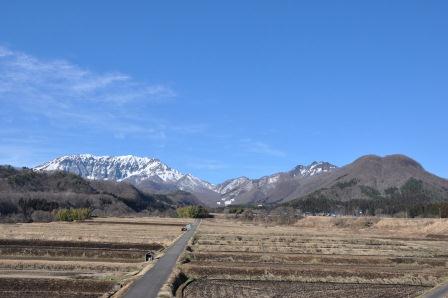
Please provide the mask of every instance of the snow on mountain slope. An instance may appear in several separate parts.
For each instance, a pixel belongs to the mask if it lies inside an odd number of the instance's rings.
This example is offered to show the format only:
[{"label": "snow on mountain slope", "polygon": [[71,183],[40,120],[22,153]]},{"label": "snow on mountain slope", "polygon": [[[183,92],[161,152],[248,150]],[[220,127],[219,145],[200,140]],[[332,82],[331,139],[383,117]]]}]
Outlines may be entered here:
[{"label": "snow on mountain slope", "polygon": [[241,177],[237,178],[228,180],[221,184],[216,186],[215,190],[220,193],[222,194],[227,193],[235,189],[241,188],[251,183],[251,179],[250,179],[246,177]]},{"label": "snow on mountain slope", "polygon": [[329,172],[337,168],[337,167],[327,162],[322,162],[324,161],[316,162],[316,161],[307,166],[300,165],[296,167],[291,171],[289,172],[294,176],[299,176],[306,177],[313,176],[324,173]]},{"label": "snow on mountain slope", "polygon": [[217,185],[215,189],[221,196],[221,201],[217,201],[217,206],[226,206],[231,204],[235,202],[236,198],[238,198],[240,194],[251,191],[255,186],[252,180],[246,177],[238,177],[240,178],[232,179],[228,180],[221,184]]},{"label": "snow on mountain slope", "polygon": [[302,179],[323,174],[336,169],[336,167],[326,162],[314,162],[307,166],[300,165],[288,172],[283,172],[253,180],[246,177],[242,177],[228,180],[216,186],[206,181],[200,179],[190,174],[184,174],[175,169],[171,168],[157,159],[130,155],[124,156],[97,156],[89,154],[63,156],[36,167],[35,170],[48,171],[53,171],[57,170],[74,173],[88,179],[97,180],[125,181],[133,184],[141,189],[158,192],[181,190],[190,192],[207,205],[212,206],[226,206],[232,204],[275,201],[283,199],[295,191],[301,184]]},{"label": "snow on mountain slope", "polygon": [[223,183],[216,186],[215,190],[221,194],[221,200],[217,202],[218,206],[226,206],[232,204],[262,202],[269,201],[269,199],[278,200],[284,199],[298,187],[302,179],[319,175],[333,171],[337,167],[327,162],[314,162],[306,166],[300,165],[288,172],[282,172],[252,180],[244,177],[228,180]]},{"label": "snow on mountain slope", "polygon": [[64,156],[57,158],[42,165],[35,167],[36,170],[51,171],[57,170],[74,173],[88,179],[97,180],[128,181],[138,186],[140,183],[149,182],[161,185],[168,189],[171,188],[194,192],[201,192],[205,190],[214,191],[214,185],[188,174],[183,174],[175,169],[169,167],[157,159],[145,157],[139,157],[130,155],[126,156],[97,156],[89,154],[76,155]]}]

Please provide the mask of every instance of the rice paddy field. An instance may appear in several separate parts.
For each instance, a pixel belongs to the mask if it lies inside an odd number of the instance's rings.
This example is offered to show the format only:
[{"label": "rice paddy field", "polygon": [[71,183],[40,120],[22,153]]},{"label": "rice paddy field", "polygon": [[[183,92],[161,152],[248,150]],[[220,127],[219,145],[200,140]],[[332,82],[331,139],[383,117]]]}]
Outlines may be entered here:
[{"label": "rice paddy field", "polygon": [[[448,221],[437,219],[399,219],[307,217],[297,221],[294,225],[272,226],[243,222],[217,215],[217,218],[203,220],[176,270],[183,276],[180,280],[186,281],[177,289],[177,297],[344,297],[418,297],[434,287],[448,282]],[[152,267],[153,262],[145,262],[145,254],[149,251],[162,255],[164,249],[178,238],[184,225],[193,221],[186,219],[137,217],[133,218],[98,218],[88,221],[67,223],[63,222],[16,224],[0,224],[0,297],[116,297],[120,289],[127,286]]]},{"label": "rice paddy field", "polygon": [[307,217],[290,226],[268,226],[239,222],[234,219],[220,217],[203,221],[185,256],[185,260],[179,268],[189,280],[178,291],[177,296],[190,298],[207,297],[418,297],[434,287],[448,281],[448,221],[439,219],[398,219]]},{"label": "rice paddy field", "polygon": [[81,222],[68,222],[4,224],[0,224],[0,297],[106,297],[111,296],[121,288],[134,280],[138,274],[151,268],[153,262],[146,262],[145,257],[146,253],[150,251],[160,254],[181,234],[181,227],[191,221],[183,219],[135,217],[137,218],[97,218],[93,220]]}]

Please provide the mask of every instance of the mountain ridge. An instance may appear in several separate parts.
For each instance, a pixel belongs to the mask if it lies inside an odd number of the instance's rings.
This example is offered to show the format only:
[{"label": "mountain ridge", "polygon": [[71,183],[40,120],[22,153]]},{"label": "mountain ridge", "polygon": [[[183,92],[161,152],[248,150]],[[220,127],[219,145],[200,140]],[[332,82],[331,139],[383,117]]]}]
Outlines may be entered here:
[{"label": "mountain ridge", "polygon": [[218,205],[229,205],[235,203],[241,204],[250,203],[254,203],[254,197],[256,203],[269,203],[281,200],[292,192],[298,182],[308,177],[318,176],[335,170],[338,167],[328,162],[320,161],[321,162],[314,161],[309,166],[299,165],[286,172],[279,172],[268,176],[264,176],[256,179],[250,179],[246,177],[242,177],[226,180],[224,183],[216,185],[222,196]]},{"label": "mountain ridge", "polygon": [[90,154],[80,154],[62,156],[47,162],[34,168],[35,170],[52,171],[59,171],[70,172],[91,180],[110,180],[120,182],[127,181],[133,184],[138,184],[143,181],[150,181],[156,184],[164,185],[163,189],[170,190],[177,189],[187,191],[206,189],[211,190],[214,186],[210,183],[202,180],[190,174],[184,174],[175,169],[168,166],[156,158],[142,157],[132,155],[116,156],[97,156]]},{"label": "mountain ridge", "polygon": [[[383,156],[369,155],[363,156],[331,173],[325,176],[317,177],[307,185],[303,187],[295,194],[296,199],[292,200],[298,203],[304,200],[326,200],[343,202],[347,202],[351,200],[374,200],[395,199],[399,198],[401,204],[407,200],[413,200],[412,204],[420,203],[424,204],[444,201],[448,201],[448,180],[444,179],[426,171],[418,162],[406,156],[399,154]],[[406,193],[403,195],[403,187]]]},{"label": "mountain ridge", "polygon": [[131,155],[119,156],[97,156],[90,154],[81,154],[62,156],[34,168],[38,171],[62,171],[74,173],[91,180],[109,180],[130,183],[143,190],[158,193],[177,191],[185,191],[193,194],[196,198],[209,207],[220,207],[237,204],[273,204],[285,202],[304,197],[319,190],[340,197],[344,196],[348,199],[357,198],[369,198],[365,194],[365,189],[370,188],[381,193],[391,187],[400,187],[412,177],[424,181],[429,188],[444,196],[445,189],[448,193],[448,180],[436,176],[428,172],[416,161],[402,154],[387,155],[383,157],[375,155],[364,155],[347,165],[339,167],[324,161],[315,161],[308,165],[299,165],[286,172],[280,172],[254,179],[243,176],[225,181],[216,185],[189,174],[185,174],[165,164],[157,158],[141,157]]},{"label": "mountain ridge", "polygon": [[[160,159],[149,157],[141,157],[132,155],[114,156],[98,156],[86,153],[62,156],[35,167],[36,171],[61,171],[73,173],[90,180],[101,180],[123,182],[128,182],[146,191],[163,193],[178,190],[190,192],[206,205],[214,207],[244,202],[250,199],[238,200],[239,194],[246,193],[250,187],[249,192],[255,188],[260,188],[255,196],[262,197],[269,193],[269,189],[273,189],[275,184],[286,177],[309,177],[330,171],[337,167],[327,162],[314,162],[306,166],[300,164],[288,172],[280,172],[272,175],[254,179],[243,177],[228,180],[227,186],[223,186],[226,182],[216,185],[189,174],[185,174],[163,163]],[[238,189],[239,185],[243,188]]]}]

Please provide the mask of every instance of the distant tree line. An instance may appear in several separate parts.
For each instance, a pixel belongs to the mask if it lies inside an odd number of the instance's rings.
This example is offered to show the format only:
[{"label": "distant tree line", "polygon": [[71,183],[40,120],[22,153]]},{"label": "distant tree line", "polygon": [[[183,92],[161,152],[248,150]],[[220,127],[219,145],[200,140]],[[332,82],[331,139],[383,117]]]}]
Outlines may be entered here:
[{"label": "distant tree line", "polygon": [[346,201],[337,200],[321,191],[316,192],[302,199],[291,201],[288,205],[305,212],[316,214],[321,213],[335,213],[347,215],[390,215],[388,216],[400,215],[410,217],[437,217],[448,218],[448,201],[435,201],[433,193],[425,189],[423,182],[419,180],[411,178],[401,188],[392,187],[385,190],[383,194],[371,187],[365,186],[360,186],[361,192],[371,199],[353,199]]}]

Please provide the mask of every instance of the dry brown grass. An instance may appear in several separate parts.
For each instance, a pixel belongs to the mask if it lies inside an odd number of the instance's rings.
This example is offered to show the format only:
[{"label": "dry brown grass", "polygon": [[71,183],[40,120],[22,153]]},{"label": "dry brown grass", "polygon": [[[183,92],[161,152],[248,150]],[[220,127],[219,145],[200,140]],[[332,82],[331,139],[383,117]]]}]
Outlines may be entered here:
[{"label": "dry brown grass", "polygon": [[121,263],[101,262],[83,261],[39,260],[27,260],[5,259],[0,259],[0,270],[38,270],[84,272],[138,272],[144,267],[144,263]]},{"label": "dry brown grass", "polygon": [[[78,222],[65,222],[14,224],[0,224],[0,231],[0,296],[5,295],[13,297],[33,297],[31,292],[27,292],[40,280],[48,285],[48,289],[43,288],[41,292],[35,293],[36,297],[48,297],[52,296],[69,297],[87,296],[98,297],[108,289],[117,289],[133,280],[133,276],[143,269],[147,270],[152,264],[143,262],[145,253],[150,249],[160,249],[171,244],[181,233],[181,226],[192,221],[185,219],[158,218],[97,218],[92,221]],[[71,282],[79,279],[88,280],[85,284],[89,286],[103,285],[105,290],[100,287],[93,292],[76,286],[83,286],[83,282]],[[22,287],[8,287],[4,281],[13,276],[13,283]],[[1,288],[2,283],[5,289]]]},{"label": "dry brown grass", "polygon": [[[99,218],[94,221],[98,223],[93,224],[89,222],[67,222],[33,223],[5,224],[0,224],[0,239],[34,239],[47,240],[70,241],[93,242],[135,243],[159,243],[163,245],[170,245],[180,234],[180,227],[175,225],[157,225],[157,223],[164,223],[168,222],[181,223],[186,222],[168,218],[138,218],[134,219],[112,218]],[[154,225],[138,225],[126,224],[126,222],[135,222],[139,220],[148,223],[154,223]],[[111,224],[107,223],[101,224],[101,221],[117,221],[124,224]]]},{"label": "dry brown grass", "polygon": [[347,255],[297,254],[284,254],[260,252],[256,253],[244,252],[209,252],[211,251],[203,252],[196,251],[186,254],[187,258],[193,262],[228,263],[245,263],[250,266],[251,263],[266,264],[267,267],[270,264],[294,264],[298,265],[309,264],[334,265],[372,266],[392,267],[396,266],[405,267],[403,266],[444,267],[448,267],[448,258],[437,258],[409,257],[367,256],[351,255],[349,259]]},{"label": "dry brown grass", "polygon": [[200,280],[221,280],[220,286],[222,291],[227,279],[231,285],[236,280],[272,282],[318,283],[359,284],[366,288],[389,284],[402,285],[405,293],[408,286],[434,286],[448,277],[448,237],[446,239],[448,220],[426,219],[409,219],[355,218],[307,217],[290,226],[267,226],[238,222],[223,218],[208,219],[203,222],[191,246],[192,251],[185,255],[191,261],[181,266],[184,273]]},{"label": "dry brown grass", "polygon": [[97,217],[99,218],[95,218],[91,221],[98,222],[108,222],[113,221],[117,223],[138,223],[159,224],[163,225],[170,224],[174,224],[185,225],[189,223],[193,223],[194,219],[184,218],[178,218],[156,217]]},{"label": "dry brown grass", "polygon": [[99,297],[105,293],[115,291],[115,286],[113,282],[109,281],[97,281],[84,279],[82,280],[49,278],[28,278],[6,277],[0,279],[0,297],[34,297],[32,298],[40,297],[44,298],[51,297]]},{"label": "dry brown grass", "polygon": [[341,230],[348,230],[373,233],[381,236],[386,235],[393,237],[425,237],[429,234],[434,235],[448,235],[448,219],[438,219],[418,218],[414,219],[392,218],[364,217],[353,218],[353,217],[306,217],[296,222],[295,226],[305,228],[317,229],[338,228]]},{"label": "dry brown grass", "polygon": [[240,281],[218,280],[198,280],[187,286],[183,293],[184,297],[191,298],[213,297],[216,298],[239,297],[249,297],[270,298],[274,297],[295,298],[315,298],[330,297],[335,298],[358,297],[380,298],[389,297],[415,297],[424,291],[426,287],[416,286],[392,285],[371,285],[367,286],[360,284],[319,283],[282,282],[274,281]]}]

